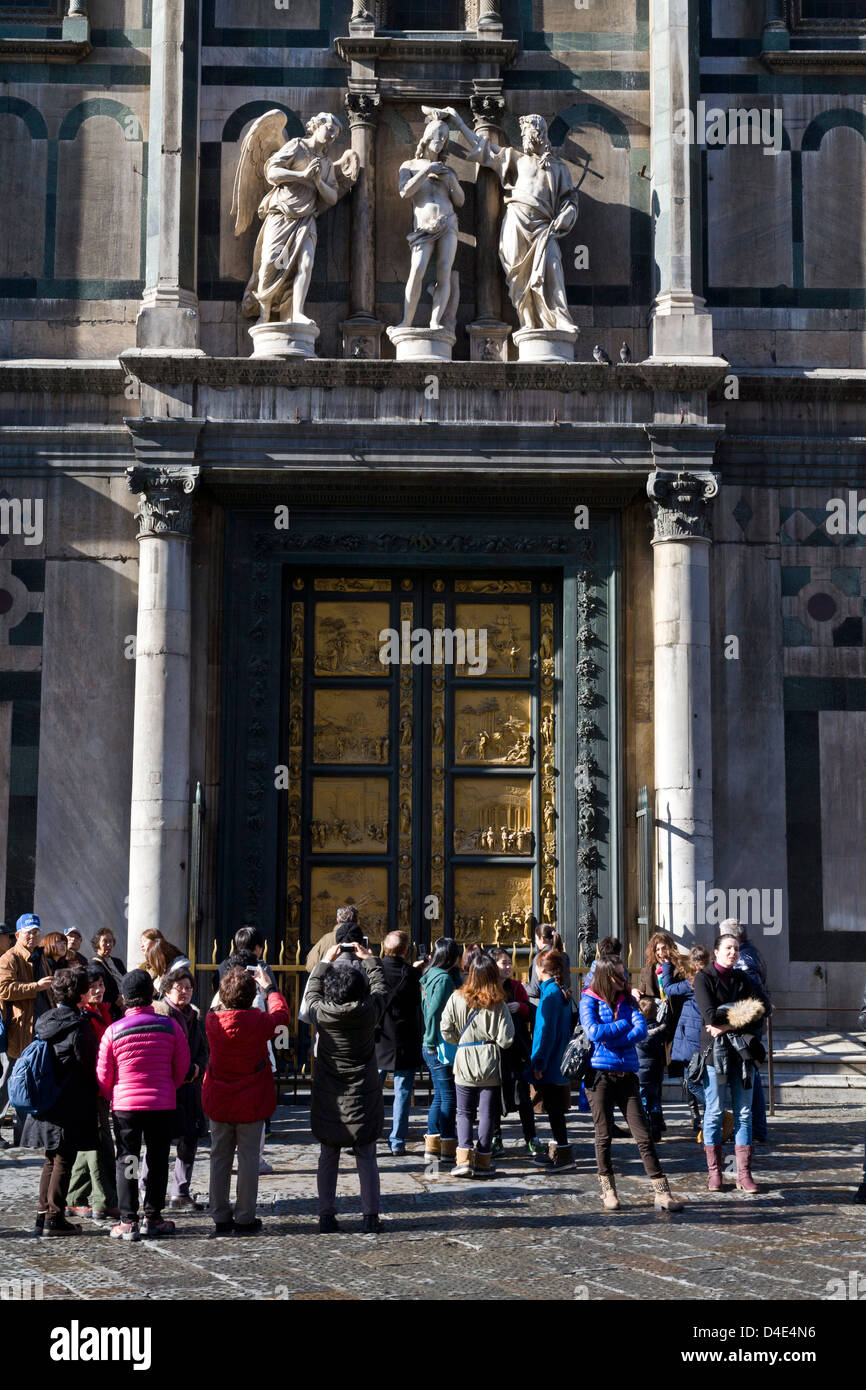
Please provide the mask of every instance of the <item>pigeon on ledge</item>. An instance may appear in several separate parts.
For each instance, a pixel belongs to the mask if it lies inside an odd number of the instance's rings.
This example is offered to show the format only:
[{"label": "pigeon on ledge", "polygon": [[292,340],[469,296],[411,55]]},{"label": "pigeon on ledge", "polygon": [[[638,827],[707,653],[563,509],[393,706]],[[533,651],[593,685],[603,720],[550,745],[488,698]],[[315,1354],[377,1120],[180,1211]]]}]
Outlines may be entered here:
[{"label": "pigeon on ledge", "polygon": [[607,353],[598,345],[594,345],[592,355],[594,360],[598,363],[604,365],[612,365],[611,360]]},{"label": "pigeon on ledge", "polygon": [[621,363],[625,364],[630,363],[632,359],[631,355],[631,351],[628,344],[624,341],[622,342],[619,354]]}]

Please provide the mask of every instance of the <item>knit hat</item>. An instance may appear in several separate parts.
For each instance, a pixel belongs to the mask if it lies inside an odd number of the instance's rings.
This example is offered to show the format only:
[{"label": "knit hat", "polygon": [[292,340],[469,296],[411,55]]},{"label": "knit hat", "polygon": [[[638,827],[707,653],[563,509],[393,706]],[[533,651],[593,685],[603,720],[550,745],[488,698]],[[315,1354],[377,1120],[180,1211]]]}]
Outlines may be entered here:
[{"label": "knit hat", "polygon": [[121,982],[121,993],[127,1005],[148,1005],[152,1003],[154,991],[153,980],[148,971],[137,969],[126,973]]}]

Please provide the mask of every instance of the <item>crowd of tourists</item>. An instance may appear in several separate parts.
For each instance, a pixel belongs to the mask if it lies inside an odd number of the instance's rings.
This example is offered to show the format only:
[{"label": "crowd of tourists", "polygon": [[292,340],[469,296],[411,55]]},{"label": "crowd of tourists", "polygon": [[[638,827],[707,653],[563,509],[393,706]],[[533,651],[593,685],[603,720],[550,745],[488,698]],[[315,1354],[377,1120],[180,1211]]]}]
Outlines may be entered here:
[{"label": "crowd of tourists", "polygon": [[[633,1139],[652,1187],[654,1204],[670,1213],[684,1210],[661,1167],[658,1151],[665,1129],[663,1078],[680,1078],[696,1138],[705,1151],[709,1192],[725,1190],[723,1145],[733,1137],[737,1188],[748,1197],[758,1191],[752,1172],[754,1143],[767,1140],[760,1036],[771,1007],[764,962],[737,921],[724,922],[710,950],[698,946],[683,954],[672,934],[655,932],[636,980],[626,968],[619,940],[605,938],[576,998],[563,942],[551,925],[538,927],[528,983],[514,979],[511,952],[441,937],[428,956],[412,961],[407,933],[391,931],[378,957],[371,951],[355,906],[338,909],[335,927],[311,950],[299,1018],[313,1029],[311,1130],[320,1147],[317,1178],[320,1231],[337,1231],[336,1190],[341,1152],[350,1150],[358,1169],[364,1232],[381,1230],[377,1146],[385,1126],[385,1083],[394,1078],[387,1147],[397,1158],[406,1154],[415,1083],[425,1067],[431,1079],[423,1161],[461,1180],[488,1177],[503,1151],[502,1119],[519,1117],[524,1155],[538,1170],[556,1175],[575,1171],[573,1109],[591,1114],[601,1202],[608,1212],[619,1209],[612,1157],[614,1141]],[[263,957],[263,939],[254,927],[239,929],[207,1010],[194,1006],[195,981],[189,959],[157,931],[143,932],[139,967],[127,971],[109,928],[95,933],[87,956],[78,929],[42,934],[39,918],[28,913],[0,937],[0,1121],[13,1101],[13,1141],[44,1151],[34,1232],[47,1237],[77,1235],[84,1216],[105,1224],[112,1237],[130,1241],[171,1236],[176,1227],[165,1212],[201,1209],[192,1185],[199,1142],[209,1134],[209,1204],[213,1237],[255,1235],[263,1228],[255,1208],[267,1129],[277,1105],[275,1052],[290,1035],[291,1014]],[[230,1185],[235,1162],[238,1178],[233,1206]]]}]

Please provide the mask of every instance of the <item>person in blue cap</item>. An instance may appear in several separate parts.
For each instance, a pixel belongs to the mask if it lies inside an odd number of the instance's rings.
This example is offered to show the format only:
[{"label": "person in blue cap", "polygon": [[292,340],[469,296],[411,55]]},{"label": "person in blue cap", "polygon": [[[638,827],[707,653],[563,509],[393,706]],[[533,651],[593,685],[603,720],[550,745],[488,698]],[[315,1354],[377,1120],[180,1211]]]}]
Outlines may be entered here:
[{"label": "person in blue cap", "polygon": [[[41,927],[38,915],[27,913],[20,916],[16,924],[16,943],[0,957],[0,1005],[3,1009],[6,1029],[6,1069],[0,1081],[0,1103],[5,1104],[5,1089],[13,1064],[33,1039],[35,999],[40,992],[50,989],[52,981],[50,975],[36,980],[34,953],[40,939]],[[15,1143],[20,1137],[20,1124],[16,1124],[14,1131]]]}]

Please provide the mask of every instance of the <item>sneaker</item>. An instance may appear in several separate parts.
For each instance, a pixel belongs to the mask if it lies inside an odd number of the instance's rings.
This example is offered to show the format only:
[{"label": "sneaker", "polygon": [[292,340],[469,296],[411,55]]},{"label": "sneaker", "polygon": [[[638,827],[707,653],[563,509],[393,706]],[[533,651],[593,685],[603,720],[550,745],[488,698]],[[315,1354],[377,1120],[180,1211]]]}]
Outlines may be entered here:
[{"label": "sneaker", "polygon": [[195,1196],[188,1194],[170,1199],[169,1206],[171,1210],[192,1210],[199,1211],[203,1209],[202,1205]]},{"label": "sneaker", "polygon": [[253,1236],[258,1234],[263,1228],[263,1223],[261,1219],[255,1218],[252,1222],[240,1224],[235,1223],[234,1228],[234,1232],[235,1236]]},{"label": "sneaker", "polygon": [[91,1206],[66,1206],[66,1216],[90,1217],[94,1214]]},{"label": "sneaker", "polygon": [[535,1157],[536,1155],[547,1154],[547,1144],[535,1137],[526,1142],[525,1149],[530,1156]]},{"label": "sneaker", "polygon": [[263,1159],[261,1159],[259,1163],[259,1170],[258,1168],[259,1175],[274,1175],[275,1170],[268,1162]]},{"label": "sneaker", "polygon": [[142,1226],[141,1235],[143,1239],[154,1239],[174,1236],[176,1229],[174,1222],[157,1217],[145,1218]]},{"label": "sneaker", "polygon": [[136,1242],[140,1240],[140,1234],[138,1222],[126,1223],[121,1222],[111,1227],[110,1232],[110,1237],[132,1242]]},{"label": "sneaker", "polygon": [[362,1234],[378,1234],[384,1229],[383,1224],[377,1214],[365,1214],[363,1217]]},{"label": "sneaker", "polygon": [[208,1239],[212,1239],[227,1236],[232,1236],[234,1229],[234,1224],[231,1219],[227,1222],[220,1222],[216,1223],[213,1231],[208,1235]]},{"label": "sneaker", "polygon": [[339,1232],[341,1228],[334,1213],[327,1213],[319,1216],[319,1233],[325,1233],[330,1234]]},{"label": "sneaker", "polygon": [[493,1135],[492,1144],[492,1154],[495,1158],[504,1152],[504,1145],[501,1133],[498,1133]]}]

